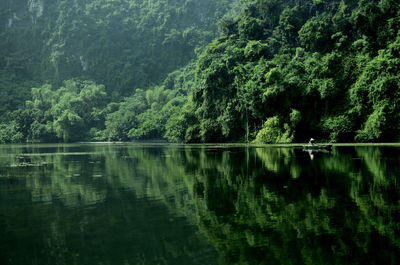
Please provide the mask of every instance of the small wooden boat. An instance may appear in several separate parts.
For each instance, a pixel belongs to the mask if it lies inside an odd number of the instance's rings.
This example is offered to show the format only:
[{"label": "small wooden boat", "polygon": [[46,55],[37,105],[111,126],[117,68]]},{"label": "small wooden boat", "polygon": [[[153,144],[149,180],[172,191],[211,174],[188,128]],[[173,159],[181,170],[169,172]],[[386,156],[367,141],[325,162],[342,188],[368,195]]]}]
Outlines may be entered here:
[{"label": "small wooden boat", "polygon": [[319,145],[313,144],[315,145],[305,145],[303,146],[303,150],[309,150],[316,151],[320,150],[331,151],[332,149],[332,144],[323,145]]}]

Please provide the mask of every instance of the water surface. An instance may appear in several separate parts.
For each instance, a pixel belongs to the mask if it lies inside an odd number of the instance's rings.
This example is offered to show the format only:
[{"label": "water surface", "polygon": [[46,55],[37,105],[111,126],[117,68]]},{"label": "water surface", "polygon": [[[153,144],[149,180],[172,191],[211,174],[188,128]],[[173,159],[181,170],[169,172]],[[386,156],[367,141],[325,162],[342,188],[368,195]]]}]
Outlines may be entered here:
[{"label": "water surface", "polygon": [[69,145],[0,145],[0,264],[242,264],[399,264],[400,192],[397,180],[400,176],[400,146],[335,146],[332,152],[304,152],[301,148],[269,146],[251,147],[230,145],[206,146],[120,144],[73,144]]}]

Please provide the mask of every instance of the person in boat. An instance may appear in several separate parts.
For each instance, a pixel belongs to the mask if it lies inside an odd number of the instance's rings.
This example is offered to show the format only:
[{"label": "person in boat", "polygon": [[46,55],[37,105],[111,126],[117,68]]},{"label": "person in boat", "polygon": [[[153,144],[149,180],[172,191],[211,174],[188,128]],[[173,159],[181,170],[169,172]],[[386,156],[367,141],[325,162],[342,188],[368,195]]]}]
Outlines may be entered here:
[{"label": "person in boat", "polygon": [[309,145],[312,146],[315,144],[315,141],[312,137],[309,141]]}]

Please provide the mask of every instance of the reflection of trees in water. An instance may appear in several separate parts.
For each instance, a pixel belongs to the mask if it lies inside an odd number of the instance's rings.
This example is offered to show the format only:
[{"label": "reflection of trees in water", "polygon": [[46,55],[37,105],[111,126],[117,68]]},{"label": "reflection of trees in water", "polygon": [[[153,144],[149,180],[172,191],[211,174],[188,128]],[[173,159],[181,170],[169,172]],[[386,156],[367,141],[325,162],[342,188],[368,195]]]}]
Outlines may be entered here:
[{"label": "reflection of trees in water", "polygon": [[[313,264],[380,263],[390,264],[398,260],[398,237],[399,195],[396,183],[396,175],[399,171],[398,154],[391,158],[381,154],[380,148],[357,147],[353,150],[349,148],[336,151],[331,155],[321,155],[312,161],[304,154],[292,149],[270,148],[251,150],[250,155],[244,151],[232,152],[228,151],[207,155],[204,149],[200,155],[196,154],[186,159],[196,165],[195,156],[204,160],[197,162],[198,167],[195,171],[196,182],[194,188],[197,213],[200,226],[211,242],[225,254],[226,263],[251,264],[273,263],[292,264]],[[190,164],[188,171],[193,172]]]},{"label": "reflection of trees in water", "polygon": [[79,205],[90,205],[98,202],[104,200],[106,194],[104,189],[91,185],[87,185],[87,177],[96,177],[95,172],[101,172],[102,170],[99,161],[102,158],[98,155],[87,155],[87,153],[78,152],[79,149],[62,145],[55,145],[48,148],[18,146],[17,147],[1,148],[0,154],[6,159],[2,159],[1,170],[6,173],[8,177],[17,178],[25,182],[26,188],[30,193],[32,202],[39,203],[43,202],[50,203],[57,200],[61,201],[66,206],[71,207]]},{"label": "reflection of trees in water", "polygon": [[[50,148],[49,150],[23,148],[5,151],[7,158],[0,167],[2,177],[0,181],[11,182],[20,195],[6,198],[0,202],[0,222],[6,229],[0,235],[3,239],[30,237],[26,242],[9,242],[4,257],[0,257],[0,264],[7,257],[12,257],[15,264],[31,264],[30,258],[40,260],[42,264],[106,264],[127,262],[134,264],[186,264],[194,259],[201,264],[207,264],[210,257],[216,255],[212,248],[202,243],[201,238],[183,216],[191,216],[194,223],[194,204],[183,181],[179,168],[168,162],[169,158],[162,149],[127,148],[116,145]],[[22,153],[26,156],[26,165],[19,164]],[[9,191],[0,190],[0,195],[9,195]],[[30,244],[41,246],[41,249],[33,248]],[[21,252],[26,252],[25,257],[17,254]],[[26,207],[27,201],[31,200],[32,204]],[[0,237],[0,247],[3,242]],[[174,169],[173,174],[169,167]],[[6,153],[12,151],[12,155]]]},{"label": "reflection of trees in water", "polygon": [[398,179],[400,171],[400,154],[398,149],[384,147],[380,148],[368,147],[358,147],[356,150],[357,156],[361,158],[365,165],[360,173],[358,177],[363,179],[358,181],[351,195],[354,201],[358,206],[360,214],[360,222],[357,228],[360,233],[367,233],[373,230],[380,235],[388,238],[393,245],[400,247],[399,230],[398,220],[400,213],[400,199]]},{"label": "reflection of trees in water", "polygon": [[[314,160],[310,160],[308,154],[291,148],[217,148],[197,146],[144,148],[136,146],[103,145],[86,147],[86,154],[79,154],[79,147],[58,147],[58,154],[44,155],[55,150],[15,149],[14,154],[33,152],[30,163],[47,162],[42,166],[12,167],[8,165],[19,163],[18,156],[9,156],[10,150],[0,151],[0,155],[4,158],[0,163],[1,176],[19,176],[30,193],[31,199],[36,203],[53,203],[51,208],[36,204],[28,215],[36,216],[38,221],[44,215],[52,216],[52,220],[46,220],[47,228],[39,226],[37,235],[50,243],[48,252],[66,258],[65,250],[79,252],[73,249],[71,239],[84,235],[108,235],[123,236],[128,242],[130,238],[140,238],[140,231],[127,231],[123,228],[146,226],[151,218],[151,207],[162,206],[166,216],[174,216],[167,220],[160,217],[159,221],[169,224],[180,223],[181,217],[198,224],[202,232],[208,239],[225,257],[219,262],[229,264],[303,264],[372,264],[377,263],[392,264],[398,261],[399,234],[398,219],[400,212],[397,178],[400,172],[399,151],[395,148],[361,147],[336,147],[331,154],[316,154]],[[157,232],[166,239],[157,243],[158,236],[154,235],[140,245],[162,249],[165,253],[145,253],[143,259],[148,258],[147,254],[157,257],[153,262],[161,262],[162,255],[179,257],[185,251],[194,257],[197,252],[190,248],[198,238],[190,229],[163,231],[161,227]],[[186,250],[178,250],[173,240],[173,233],[187,233]],[[95,238],[91,247],[110,248],[118,239],[112,238]],[[139,212],[138,201],[150,199],[158,202],[145,211]],[[20,211],[18,207],[5,206],[4,200],[0,205],[9,211],[8,218],[18,218]],[[134,249],[133,245],[120,248],[115,254],[115,260],[124,257]],[[93,262],[108,258],[105,253],[96,253]],[[59,202],[71,209],[66,220]],[[75,206],[97,206],[78,212],[73,211]],[[120,217],[107,220],[110,215]],[[83,256],[75,260],[84,261]]]}]

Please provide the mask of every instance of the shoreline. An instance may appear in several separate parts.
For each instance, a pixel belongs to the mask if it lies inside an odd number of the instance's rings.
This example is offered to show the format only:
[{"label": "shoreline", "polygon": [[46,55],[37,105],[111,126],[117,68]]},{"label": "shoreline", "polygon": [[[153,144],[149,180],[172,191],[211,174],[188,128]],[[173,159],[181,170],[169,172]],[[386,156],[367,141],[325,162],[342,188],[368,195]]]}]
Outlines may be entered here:
[{"label": "shoreline", "polygon": [[[139,142],[141,141],[129,142],[121,142],[117,141],[113,142],[107,142],[103,141],[101,142],[86,142],[64,143],[22,143],[4,144],[0,144],[0,147],[4,148],[11,147],[9,148],[24,147],[61,147],[65,146],[73,147],[71,146],[92,145],[114,145],[119,146],[123,145],[130,146],[155,146],[188,147],[204,147],[217,148],[238,147],[242,147],[261,148],[265,147],[288,148],[292,148],[308,146],[308,143],[277,143],[271,144],[249,143],[173,143],[154,141],[147,141]],[[400,148],[400,143],[385,143],[387,142],[379,143],[327,143],[321,142],[316,145],[326,145],[328,144],[334,147],[357,146],[363,147],[374,146],[399,146]]]}]

